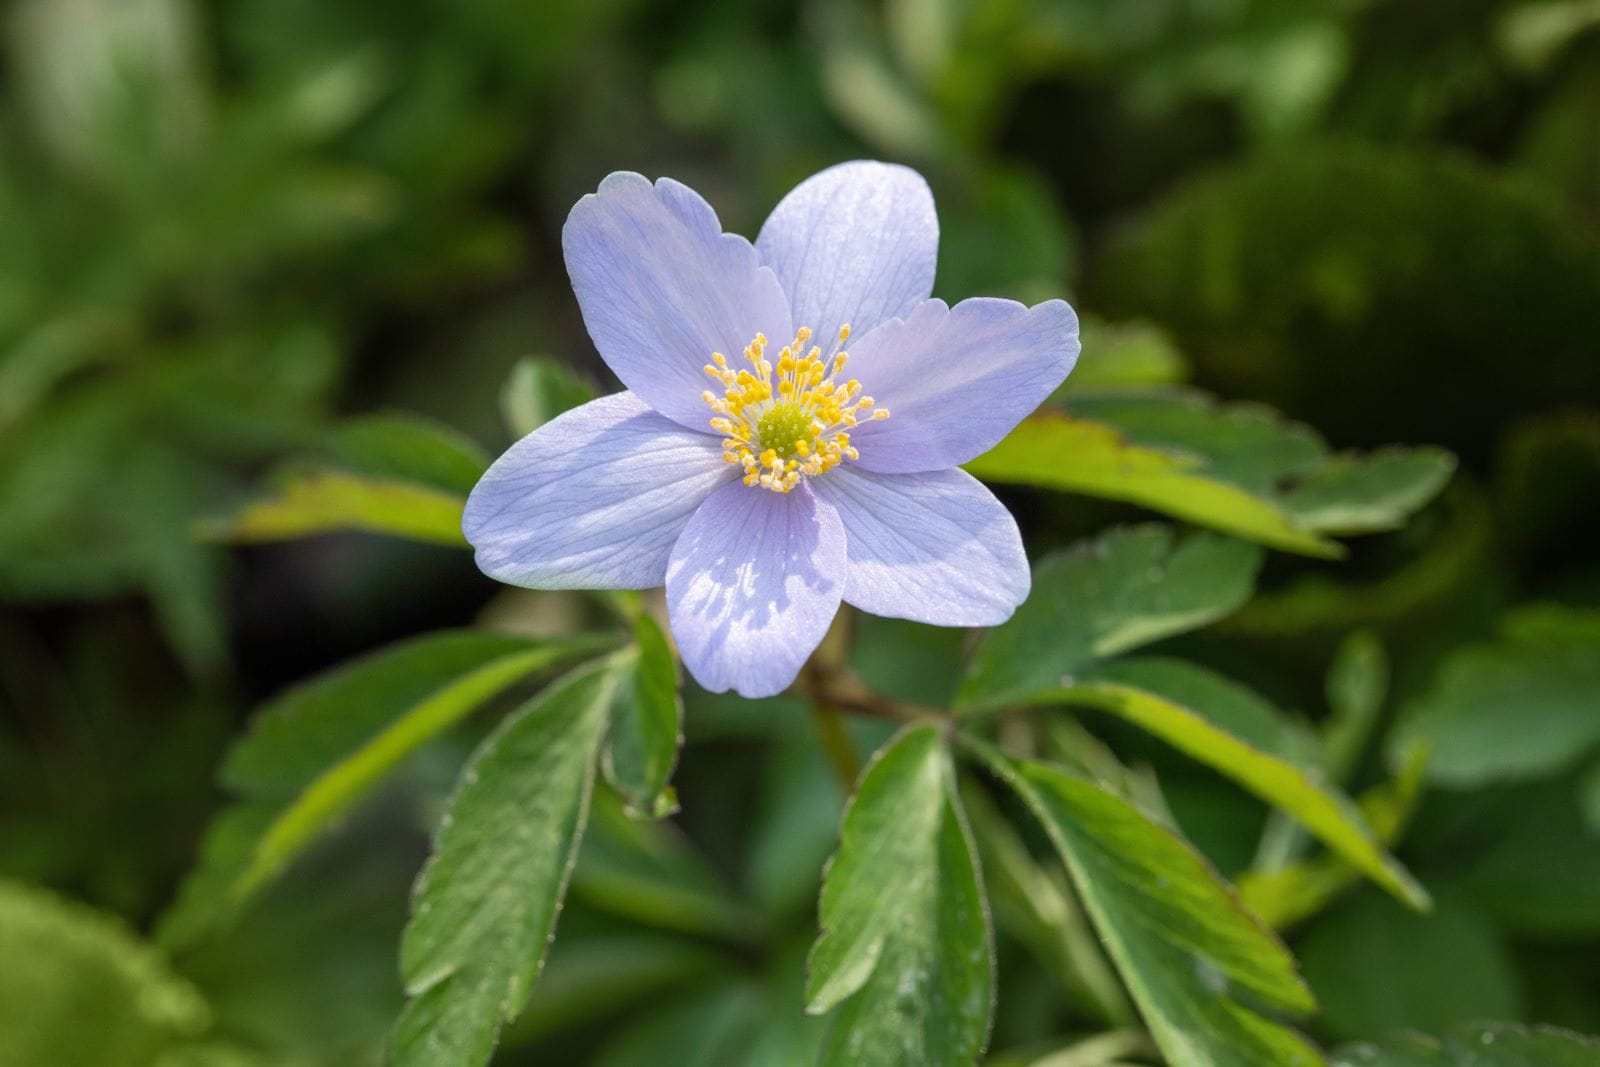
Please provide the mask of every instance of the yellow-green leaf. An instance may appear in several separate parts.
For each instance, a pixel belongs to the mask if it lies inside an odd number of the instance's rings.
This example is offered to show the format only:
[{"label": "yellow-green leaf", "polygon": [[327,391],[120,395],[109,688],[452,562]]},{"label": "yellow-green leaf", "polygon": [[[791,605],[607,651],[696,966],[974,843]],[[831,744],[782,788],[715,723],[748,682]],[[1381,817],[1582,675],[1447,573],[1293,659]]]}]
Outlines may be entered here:
[{"label": "yellow-green leaf", "polygon": [[328,470],[299,472],[287,475],[271,496],[248,504],[231,517],[202,524],[200,532],[206,537],[237,543],[271,542],[333,532],[354,531],[383,534],[454,547],[467,546],[460,529],[465,498],[458,494],[414,483]]},{"label": "yellow-green leaf", "polygon": [[1091,682],[1036,694],[1029,703],[1085,706],[1109,712],[1142,728],[1230,778],[1266,802],[1283,810],[1318,838],[1404,902],[1419,910],[1429,907],[1429,895],[1394,857],[1387,853],[1352,802],[1338,790],[1322,781],[1319,772],[1264,752],[1215,725],[1192,710],[1144,690],[1111,682]]},{"label": "yellow-green leaf", "polygon": [[1024,421],[991,451],[965,465],[979,479],[1074,492],[1138,504],[1160,512],[1279,549],[1324,558],[1343,556],[1343,547],[1299,525],[1276,503],[1206,474],[1203,458],[1131,445],[1110,425],[1045,412]]}]

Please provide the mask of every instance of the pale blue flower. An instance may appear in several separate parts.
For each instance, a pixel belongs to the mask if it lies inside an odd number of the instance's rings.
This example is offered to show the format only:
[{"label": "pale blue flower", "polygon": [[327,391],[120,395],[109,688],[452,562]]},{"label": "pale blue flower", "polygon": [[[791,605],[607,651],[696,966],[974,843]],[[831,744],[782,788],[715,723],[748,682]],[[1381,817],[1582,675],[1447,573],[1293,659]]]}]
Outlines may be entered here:
[{"label": "pale blue flower", "polygon": [[482,571],[504,582],[534,588],[637,589],[666,585],[671,628],[688,671],[706,688],[759,698],[786,689],[822,638],[842,601],[876,614],[947,626],[986,626],[1005,621],[1029,591],[1029,569],[1016,523],[987,489],[957,467],[993,446],[1063,381],[1079,353],[1076,315],[1063,300],[1027,307],[1009,300],[978,298],[951,307],[931,298],[939,229],[929,188],[914,170],[876,162],[851,162],[818,173],[788,193],[764,224],[755,243],[723,231],[711,206],[680,182],[615,172],[573,208],[562,233],[566,262],[586,326],[600,354],[627,389],[563,414],[515,444],[486,473],[468,500],[463,527]]}]

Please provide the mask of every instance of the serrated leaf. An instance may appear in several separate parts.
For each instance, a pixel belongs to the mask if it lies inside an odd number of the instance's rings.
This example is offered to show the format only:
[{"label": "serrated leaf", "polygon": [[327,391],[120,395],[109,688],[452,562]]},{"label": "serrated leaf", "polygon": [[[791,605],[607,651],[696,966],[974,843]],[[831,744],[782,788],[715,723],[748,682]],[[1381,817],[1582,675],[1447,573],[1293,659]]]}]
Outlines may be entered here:
[{"label": "serrated leaf", "polygon": [[557,416],[595,398],[594,388],[564,365],[548,358],[523,358],[515,365],[502,390],[500,400],[503,419],[515,438],[525,436]]},{"label": "serrated leaf", "polygon": [[1391,738],[1392,753],[1423,740],[1431,746],[1429,779],[1458,789],[1552,773],[1577,761],[1600,742],[1600,717],[1596,694],[1600,694],[1600,612],[1534,604],[1510,614],[1495,641],[1458,650],[1445,661],[1430,689],[1403,709],[1400,723]]},{"label": "serrated leaf", "polygon": [[475,442],[444,425],[413,414],[383,414],[349,419],[335,426],[327,436],[326,447],[332,458],[355,473],[387,480],[409,482],[455,494],[468,494],[489,465],[489,458]]},{"label": "serrated leaf", "polygon": [[1301,526],[1325,534],[1344,536],[1396,529],[1442,490],[1456,467],[1454,456],[1440,448],[1383,448],[1365,456],[1341,455],[1312,472],[1282,498],[1285,508]]},{"label": "serrated leaf", "polygon": [[544,642],[466,631],[451,631],[414,639],[344,666],[293,689],[261,711],[251,732],[229,753],[222,774],[224,783],[247,798],[224,811],[209,830],[199,865],[191,873],[176,905],[161,921],[161,939],[170,946],[185,943],[234,912],[416,748],[522,678],[552,663],[602,647],[601,640],[581,638]]},{"label": "serrated leaf", "polygon": [[839,848],[827,867],[819,908],[820,934],[809,956],[805,1010],[816,1015],[838,1008],[822,1057],[823,1064],[931,1067],[975,1064],[987,1040],[993,1005],[992,939],[971,836],[956,798],[950,757],[935,727],[908,727],[878,753],[864,773],[843,819]]},{"label": "serrated leaf", "polygon": [[978,742],[970,742],[997,776],[1018,794],[1037,817],[1065,863],[1077,891],[1168,1062],[1175,1067],[1289,1067],[1322,1064],[1321,1055],[1299,1035],[1261,1015],[1253,1005],[1293,1013],[1307,1013],[1316,1007],[1287,950],[1251,917],[1209,865],[1183,841],[1110,792],[1049,765],[1007,757]]},{"label": "serrated leaf", "polygon": [[465,496],[406,481],[371,477],[330,470],[295,471],[284,476],[271,495],[247,505],[230,517],[204,522],[199,531],[204,537],[236,543],[254,543],[280,541],[333,532],[361,532],[381,534],[454,547],[468,546],[460,528]]},{"label": "serrated leaf", "polygon": [[1401,864],[1385,851],[1353,803],[1340,791],[1324,782],[1320,770],[1297,765],[1259,749],[1215,725],[1194,710],[1135,687],[1109,682],[1087,682],[1030,698],[1030,703],[1086,706],[1109,712],[1150,732],[1186,754],[1225,775],[1261,799],[1287,813],[1330,848],[1347,859],[1409,906],[1426,910],[1429,896]]},{"label": "serrated leaf", "polygon": [[682,742],[682,706],[675,660],[670,646],[659,625],[642,613],[633,619],[635,643],[616,691],[603,766],[607,780],[623,795],[630,815],[641,818],[663,818],[677,810],[676,798],[669,784]]},{"label": "serrated leaf", "polygon": [[401,973],[410,1000],[397,1023],[391,1045],[391,1062],[398,1067],[474,1067],[490,1060],[501,1025],[520,1012],[541,969],[582,834],[608,709],[618,680],[615,662],[604,660],[579,668],[508,718],[488,738],[469,761],[437,833],[433,854],[413,890],[413,914],[401,944]]},{"label": "serrated leaf", "polygon": [[1131,444],[1116,427],[1046,412],[1025,420],[993,449],[964,466],[979,479],[1075,492],[1138,504],[1160,512],[1276,548],[1331,559],[1342,555],[1341,547],[1300,526],[1273,501],[1211,475],[1200,458]]},{"label": "serrated leaf", "polygon": [[0,1060],[5,1065],[120,1065],[145,1067],[178,1050],[204,1032],[210,1024],[210,1011],[198,990],[171,970],[166,960],[117,919],[33,887],[0,880]]},{"label": "serrated leaf", "polygon": [[1600,1040],[1550,1026],[1523,1026],[1511,1023],[1474,1023],[1455,1028],[1441,1038],[1418,1035],[1401,1036],[1379,1043],[1364,1043],[1337,1049],[1330,1067],[1591,1067],[1600,1060]]},{"label": "serrated leaf", "polygon": [[1171,635],[1200,627],[1235,610],[1249,598],[1261,560],[1261,550],[1243,542],[1206,533],[1193,534],[1175,545],[1172,528],[1157,525],[1117,528],[1099,538],[1044,557],[1035,565],[1031,595],[1010,620],[985,634],[974,654],[957,702],[966,707],[992,706],[1060,685],[1063,675],[1093,662]]}]

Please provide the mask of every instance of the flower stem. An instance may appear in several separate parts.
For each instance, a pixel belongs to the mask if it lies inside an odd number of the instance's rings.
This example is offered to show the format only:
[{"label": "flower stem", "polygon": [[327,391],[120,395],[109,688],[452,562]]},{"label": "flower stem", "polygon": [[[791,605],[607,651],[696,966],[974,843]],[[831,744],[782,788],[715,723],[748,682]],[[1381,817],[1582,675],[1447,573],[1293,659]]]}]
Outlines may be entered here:
[{"label": "flower stem", "polygon": [[813,718],[820,741],[831,763],[842,788],[848,793],[852,789],[860,771],[860,761],[845,725],[844,717],[836,707],[819,701],[814,706]]}]

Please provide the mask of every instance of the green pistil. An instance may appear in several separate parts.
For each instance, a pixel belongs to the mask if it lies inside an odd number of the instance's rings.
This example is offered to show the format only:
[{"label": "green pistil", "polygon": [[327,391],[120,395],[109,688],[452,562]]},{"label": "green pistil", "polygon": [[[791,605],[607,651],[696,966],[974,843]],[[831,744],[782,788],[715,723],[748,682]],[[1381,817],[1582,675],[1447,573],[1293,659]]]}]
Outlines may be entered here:
[{"label": "green pistil", "polygon": [[779,403],[760,417],[756,427],[757,433],[762,449],[773,449],[781,459],[790,459],[795,453],[795,442],[802,440],[810,441],[812,434],[812,415],[794,403]]}]

